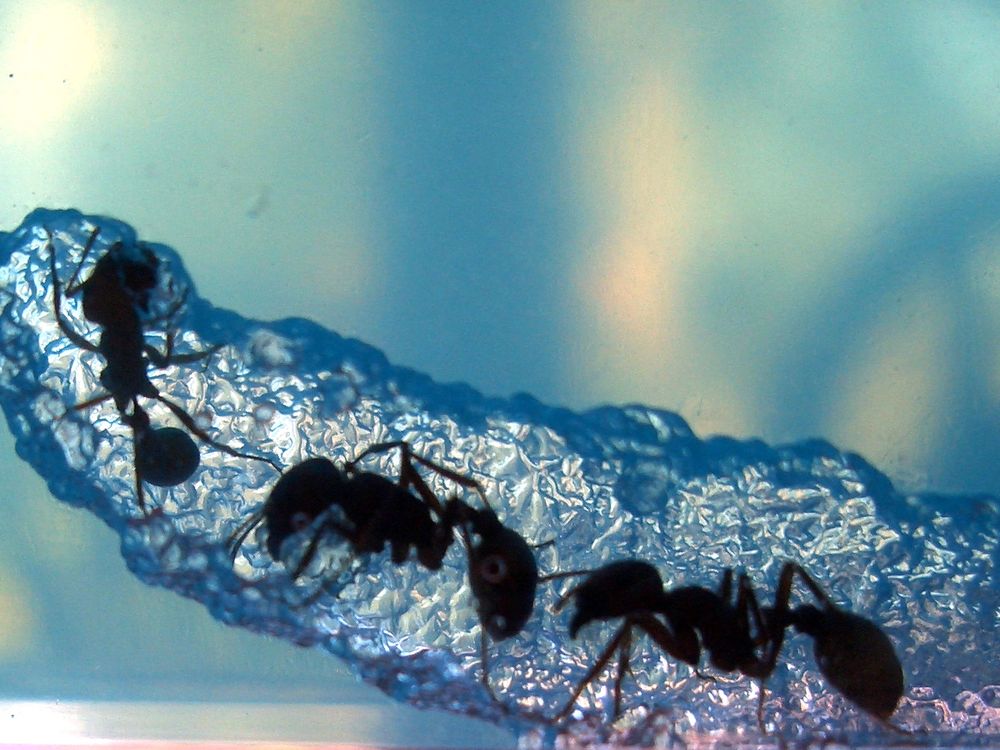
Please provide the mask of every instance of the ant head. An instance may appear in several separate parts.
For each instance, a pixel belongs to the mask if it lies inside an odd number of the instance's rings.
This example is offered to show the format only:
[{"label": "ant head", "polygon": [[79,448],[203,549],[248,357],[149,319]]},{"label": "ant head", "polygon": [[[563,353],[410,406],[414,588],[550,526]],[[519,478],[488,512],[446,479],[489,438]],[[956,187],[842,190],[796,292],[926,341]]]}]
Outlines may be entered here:
[{"label": "ant head", "polygon": [[483,524],[472,523],[473,530],[480,538],[469,551],[469,571],[471,588],[476,599],[479,618],[486,632],[495,640],[499,641],[519,633],[530,616],[533,609],[538,577],[537,565],[530,547],[519,534],[501,525],[491,510],[475,511]]},{"label": "ant head", "polygon": [[268,530],[267,548],[272,560],[281,560],[281,548],[287,538],[307,528],[322,513],[333,505],[345,480],[343,473],[327,458],[311,458],[293,467],[283,474],[271,492],[264,509],[264,520]]},{"label": "ant head", "polygon": [[151,295],[159,283],[159,259],[148,247],[140,243],[128,243],[117,241],[109,247],[107,251],[98,261],[90,277],[82,286],[84,315],[88,320],[103,326],[110,326],[119,323],[125,311],[131,309],[135,315],[149,313]]},{"label": "ant head", "polygon": [[143,311],[148,311],[149,294],[158,285],[160,260],[150,248],[142,243],[131,244],[119,241],[110,247],[105,257],[113,266],[121,285]]},{"label": "ant head", "polygon": [[[174,486],[188,480],[200,464],[200,455],[197,445],[188,433],[178,428],[169,427],[154,429],[144,429],[136,431],[135,450],[135,459],[136,469],[139,479],[154,485],[164,487]],[[148,416],[145,421],[148,428]]]},{"label": "ant head", "polygon": [[643,561],[628,559],[611,562],[591,572],[583,582],[572,591],[576,606],[570,625],[570,634],[573,639],[582,627],[593,620],[607,620],[625,616],[633,612],[646,611],[664,611],[669,609],[668,601],[665,597],[663,581],[655,567]]}]

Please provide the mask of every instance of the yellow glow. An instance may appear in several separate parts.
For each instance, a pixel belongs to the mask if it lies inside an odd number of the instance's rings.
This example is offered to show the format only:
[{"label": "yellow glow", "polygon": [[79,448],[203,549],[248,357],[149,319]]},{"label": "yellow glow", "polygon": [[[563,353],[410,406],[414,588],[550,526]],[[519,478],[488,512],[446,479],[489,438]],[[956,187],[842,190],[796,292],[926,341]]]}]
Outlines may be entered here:
[{"label": "yellow glow", "polygon": [[31,605],[31,596],[25,585],[25,579],[12,574],[10,567],[6,566],[7,574],[0,578],[0,612],[4,613],[0,621],[0,660],[22,657],[31,647],[39,627],[37,619]]},{"label": "yellow glow", "polygon": [[269,44],[280,50],[287,50],[287,59],[300,61],[297,52],[304,42],[322,32],[322,26],[330,23],[331,17],[336,18],[343,9],[324,0],[296,0],[292,2],[279,3],[274,0],[253,0],[249,4],[242,6],[240,13],[245,16],[254,32],[252,36],[244,39],[251,44]]},{"label": "yellow glow", "polygon": [[[698,267],[696,231],[703,201],[696,188],[704,183],[689,137],[698,119],[687,110],[691,98],[682,67],[662,58],[627,67],[630,76],[616,91],[615,101],[600,108],[609,113],[605,118],[581,120],[583,129],[576,133],[574,176],[585,183],[589,201],[603,221],[596,227],[597,243],[581,252],[575,275],[578,339],[597,343],[589,349],[575,349],[567,366],[568,381],[585,372],[593,381],[573,384],[580,392],[589,390],[605,399],[640,400],[680,409],[700,433],[735,430],[749,423],[745,401],[729,381],[705,382],[706,365],[696,354],[705,349],[690,315],[692,279]],[[604,47],[599,38],[581,35],[592,47],[581,52],[582,57],[601,61]],[[696,400],[705,391],[713,394],[709,405]]]},{"label": "yellow glow", "polygon": [[[908,289],[896,306],[885,311],[883,320],[866,336],[868,347],[860,347],[855,361],[841,364],[843,371],[832,397],[838,405],[837,412],[829,416],[830,431],[836,441],[839,435],[851,436],[850,447],[896,475],[902,466],[926,466],[932,464],[931,454],[940,437],[934,430],[947,417],[942,413],[941,346],[948,338],[948,312],[931,279]],[[926,478],[909,475],[905,477],[910,483],[923,484]]]},{"label": "yellow glow", "polygon": [[615,208],[593,262],[582,268],[585,293],[593,296],[596,318],[610,335],[620,336],[623,332],[640,351],[649,352],[677,334],[670,324],[676,304],[676,268],[688,250],[686,211],[686,163],[680,140],[677,109],[668,105],[681,99],[655,69],[626,96],[620,116],[590,134],[582,159],[598,168],[591,180],[604,194],[602,202]]},{"label": "yellow glow", "polygon": [[0,98],[0,136],[32,140],[45,137],[94,92],[109,44],[108,35],[109,24],[99,22],[93,7],[86,9],[73,2],[37,2],[33,0],[22,4],[7,6],[0,19],[7,33],[0,40],[0,72],[2,87]]}]

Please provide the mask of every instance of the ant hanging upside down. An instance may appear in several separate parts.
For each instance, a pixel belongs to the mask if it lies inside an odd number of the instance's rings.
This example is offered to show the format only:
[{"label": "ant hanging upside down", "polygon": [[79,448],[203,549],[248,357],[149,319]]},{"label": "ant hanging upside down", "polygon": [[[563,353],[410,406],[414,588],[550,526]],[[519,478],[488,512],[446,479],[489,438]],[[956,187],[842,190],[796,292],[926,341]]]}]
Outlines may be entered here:
[{"label": "ant hanging upside down", "polygon": [[[149,416],[140,404],[139,397],[155,400],[167,407],[188,431],[203,442],[231,456],[266,462],[280,470],[274,462],[262,457],[238,451],[211,438],[182,407],[162,395],[149,379],[148,369],[195,362],[210,356],[220,347],[179,355],[173,352],[174,331],[167,331],[165,354],[145,341],[145,325],[170,322],[185,302],[186,290],[160,316],[152,315],[152,297],[160,284],[159,259],[151,249],[142,243],[115,241],[97,261],[90,276],[78,283],[78,276],[100,233],[96,226],[89,235],[74,273],[64,291],[58,276],[52,232],[48,232],[48,247],[53,288],[53,306],[58,325],[67,338],[79,348],[101,355],[106,362],[99,379],[107,392],[72,406],[73,411],[87,409],[112,398],[122,420],[132,430],[137,501],[141,511],[146,512],[143,481],[158,486],[174,486],[187,480],[201,463],[198,448],[188,433],[173,427],[152,428]],[[84,317],[101,329],[97,345],[73,329],[62,313],[63,299],[80,293]]]},{"label": "ant hanging upside down", "polygon": [[[814,637],[817,662],[821,672],[847,699],[886,724],[903,694],[902,669],[890,641],[873,622],[836,607],[802,567],[788,561],[782,568],[774,607],[761,610],[745,573],[738,578],[736,603],[732,602],[732,570],[726,569],[718,593],[695,585],[666,590],[656,568],[639,560],[616,561],[587,574],[587,578],[560,598],[557,611],[572,597],[577,607],[570,624],[571,638],[589,621],[625,618],[622,626],[575,689],[556,720],[566,718],[586,686],[597,677],[617,651],[618,669],[614,685],[614,719],[621,715],[621,685],[629,666],[633,629],[647,633],[666,653],[696,669],[704,648],[713,666],[725,672],[735,671],[762,681],[757,720],[763,731],[763,683],[774,670],[787,626]],[[820,604],[788,608],[794,576],[799,576]],[[757,633],[750,631],[751,618]]]},{"label": "ant hanging upside down", "polygon": [[[540,578],[531,546],[517,533],[503,525],[489,505],[476,509],[454,495],[442,503],[416,470],[415,463],[485,497],[479,483],[414,453],[407,442],[395,441],[370,446],[342,469],[326,458],[310,458],[283,473],[262,508],[245,520],[227,541],[230,555],[233,560],[252,529],[261,524],[267,529],[266,547],[272,559],[281,561],[284,542],[292,535],[307,529],[323,516],[298,562],[291,569],[292,578],[298,578],[312,562],[322,541],[333,532],[349,542],[355,554],[379,553],[389,544],[393,564],[404,564],[413,549],[420,564],[430,570],[438,570],[458,528],[468,551],[470,585],[481,625],[481,648],[484,684],[489,693],[487,635],[499,642],[520,632],[530,616]],[[359,470],[356,465],[367,456],[397,449],[401,455],[399,480],[393,481],[378,474]]]}]

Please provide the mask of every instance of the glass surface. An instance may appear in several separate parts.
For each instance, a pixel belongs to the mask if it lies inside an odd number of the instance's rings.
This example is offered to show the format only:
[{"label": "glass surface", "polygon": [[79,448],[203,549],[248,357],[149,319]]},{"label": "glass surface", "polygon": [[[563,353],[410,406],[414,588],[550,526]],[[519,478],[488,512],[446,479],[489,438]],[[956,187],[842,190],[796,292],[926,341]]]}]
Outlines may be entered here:
[{"label": "glass surface", "polygon": [[[581,408],[600,403],[639,402],[677,410],[700,434],[759,435],[773,444],[817,435],[864,455],[905,490],[996,493],[998,260],[998,19],[991,4],[842,6],[688,4],[475,6],[235,3],[198,4],[6,2],[0,9],[1,228],[11,230],[36,205],[69,206],[119,217],[180,251],[201,296],[257,319],[301,315],[378,347],[399,364],[496,395],[525,391],[547,402]],[[189,601],[139,584],[125,570],[112,535],[93,518],[54,502],[8,444],[3,448],[6,520],[0,551],[0,687],[10,700],[159,702],[344,704],[374,708],[330,729],[326,741],[466,745],[510,742],[493,730],[404,709],[359,686],[333,658],[219,626]]]}]

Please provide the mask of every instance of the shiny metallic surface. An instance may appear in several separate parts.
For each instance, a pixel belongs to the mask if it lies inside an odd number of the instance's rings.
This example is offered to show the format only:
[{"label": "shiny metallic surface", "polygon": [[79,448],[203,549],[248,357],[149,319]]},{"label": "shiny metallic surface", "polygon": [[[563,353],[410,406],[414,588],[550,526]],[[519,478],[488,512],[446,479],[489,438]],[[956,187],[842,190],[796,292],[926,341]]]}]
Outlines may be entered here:
[{"label": "shiny metallic surface", "polygon": [[[217,441],[288,467],[315,455],[346,463],[377,441],[406,440],[417,453],[481,483],[502,521],[531,543],[556,542],[536,550],[541,573],[592,568],[615,559],[638,557],[655,565],[668,585],[716,586],[727,566],[747,570],[764,605],[771,601],[783,561],[803,564],[837,604],[873,620],[889,635],[903,664],[907,690],[892,722],[922,742],[928,734],[963,733],[963,741],[1000,735],[1000,591],[995,580],[1000,506],[992,497],[903,496],[867,461],[819,440],[777,447],[754,441],[696,437],[679,415],[638,406],[575,412],[548,407],[529,398],[487,399],[465,386],[439,385],[419,373],[390,364],[378,350],[298,318],[265,323],[214,308],[201,298],[172,249],[152,244],[174,282],[165,289],[189,289],[178,319],[177,352],[223,348],[200,363],[152,371],[160,393],[183,407]],[[353,556],[345,544],[330,544],[298,582],[265,552],[265,529],[251,534],[233,566],[225,543],[247,516],[262,506],[279,474],[266,462],[242,460],[200,443],[202,464],[189,482],[170,488],[146,487],[147,503],[163,511],[144,518],[136,506],[131,435],[109,400],[87,410],[66,411],[99,393],[103,359],[68,342],[55,322],[46,233],[51,230],[60,277],[70,277],[93,226],[101,226],[94,257],[118,239],[135,242],[132,228],[111,219],[39,209],[0,241],[0,397],[20,455],[45,477],[57,498],[92,510],[120,535],[125,562],[140,579],[200,601],[221,621],[305,645],[318,645],[349,663],[356,674],[401,701],[485,718],[513,730],[525,743],[561,741],[568,747],[596,742],[662,743],[689,735],[754,736],[760,685],[745,677],[714,673],[706,680],[638,638],[623,686],[625,716],[613,727],[608,725],[613,677],[610,668],[584,691],[568,723],[550,722],[614,632],[614,625],[589,624],[574,642],[566,635],[570,613],[552,611],[569,581],[540,583],[534,616],[520,635],[490,647],[490,678],[501,704],[494,703],[480,683],[479,628],[461,543],[453,545],[440,571],[429,572],[414,561],[395,566],[387,555]],[[901,738],[852,706],[819,675],[808,637],[790,633],[763,703],[766,726],[791,741],[844,736],[854,743],[890,744]],[[63,308],[69,324],[95,342],[98,335],[71,298]],[[396,476],[399,455],[389,452],[366,459],[361,468]],[[178,426],[166,407],[147,403],[154,424]],[[449,480],[426,476],[441,498],[456,490]],[[152,330],[147,342],[163,350],[166,331]],[[796,601],[809,602],[808,591],[796,589]]]}]

